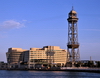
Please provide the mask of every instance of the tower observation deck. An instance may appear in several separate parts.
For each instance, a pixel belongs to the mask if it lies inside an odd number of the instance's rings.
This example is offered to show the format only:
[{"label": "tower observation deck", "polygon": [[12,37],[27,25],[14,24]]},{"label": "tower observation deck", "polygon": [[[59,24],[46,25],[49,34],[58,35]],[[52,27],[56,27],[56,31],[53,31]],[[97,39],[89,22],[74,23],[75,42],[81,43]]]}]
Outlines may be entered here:
[{"label": "tower observation deck", "polygon": [[69,13],[68,16],[68,20],[67,18],[68,22],[68,44],[67,42],[68,53],[67,57],[69,62],[73,62],[74,64],[74,62],[79,60],[80,57],[79,50],[78,35],[77,24],[78,20],[77,16],[77,12],[73,10],[73,7],[72,9]]}]

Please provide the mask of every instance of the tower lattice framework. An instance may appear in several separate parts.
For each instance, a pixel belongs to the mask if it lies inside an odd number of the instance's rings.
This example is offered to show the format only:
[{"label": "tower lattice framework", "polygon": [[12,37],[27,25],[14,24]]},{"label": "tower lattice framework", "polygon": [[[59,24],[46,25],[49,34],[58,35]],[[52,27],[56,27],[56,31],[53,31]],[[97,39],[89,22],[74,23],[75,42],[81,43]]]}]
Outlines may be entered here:
[{"label": "tower lattice framework", "polygon": [[68,17],[67,21],[68,19],[68,42],[67,46],[68,50],[68,61],[74,62],[79,60],[80,58],[79,49],[78,36],[77,22],[78,20],[77,16],[77,12],[72,9],[69,13]]}]

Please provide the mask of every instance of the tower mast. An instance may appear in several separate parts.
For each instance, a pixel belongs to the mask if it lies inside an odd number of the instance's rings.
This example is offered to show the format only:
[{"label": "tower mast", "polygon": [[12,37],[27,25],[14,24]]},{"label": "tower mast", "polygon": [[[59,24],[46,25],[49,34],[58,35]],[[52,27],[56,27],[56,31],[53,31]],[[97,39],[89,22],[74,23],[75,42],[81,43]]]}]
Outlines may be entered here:
[{"label": "tower mast", "polygon": [[67,45],[68,51],[68,61],[74,63],[76,62],[74,61],[78,61],[80,57],[79,50],[78,36],[77,23],[78,19],[77,16],[77,12],[73,10],[73,6],[72,9],[69,13],[68,16],[68,20],[67,18],[68,22],[68,41]]}]

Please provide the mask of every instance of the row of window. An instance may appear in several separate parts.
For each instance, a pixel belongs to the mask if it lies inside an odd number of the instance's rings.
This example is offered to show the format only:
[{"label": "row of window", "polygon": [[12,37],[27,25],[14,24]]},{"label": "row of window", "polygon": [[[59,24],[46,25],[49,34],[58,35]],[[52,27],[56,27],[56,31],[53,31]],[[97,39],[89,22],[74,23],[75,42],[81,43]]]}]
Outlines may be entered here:
[{"label": "row of window", "polygon": [[48,58],[46,57],[29,57],[32,58]]},{"label": "row of window", "polygon": [[[49,51],[52,52],[50,51],[57,52],[55,51],[59,52],[58,51],[62,52],[62,50],[48,50],[49,53]],[[46,51],[29,51],[32,52],[48,52]],[[65,52],[65,51],[64,50],[64,52]]]}]

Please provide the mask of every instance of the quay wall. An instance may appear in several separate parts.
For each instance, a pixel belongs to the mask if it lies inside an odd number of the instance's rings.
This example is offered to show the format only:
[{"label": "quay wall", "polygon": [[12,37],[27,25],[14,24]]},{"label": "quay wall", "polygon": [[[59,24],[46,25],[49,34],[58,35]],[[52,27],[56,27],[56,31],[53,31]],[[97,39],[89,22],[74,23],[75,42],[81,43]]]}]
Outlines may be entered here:
[{"label": "quay wall", "polygon": [[57,67],[59,68],[54,67],[53,68],[45,69],[19,69],[21,68],[16,69],[12,68],[14,69],[0,69],[1,70],[25,70],[38,71],[66,71],[79,72],[96,72],[100,73],[100,68],[95,68],[83,67]]},{"label": "quay wall", "polygon": [[84,67],[61,67],[61,70],[64,71],[76,71],[79,72],[77,71],[82,72],[100,72],[100,68],[96,68]]}]

